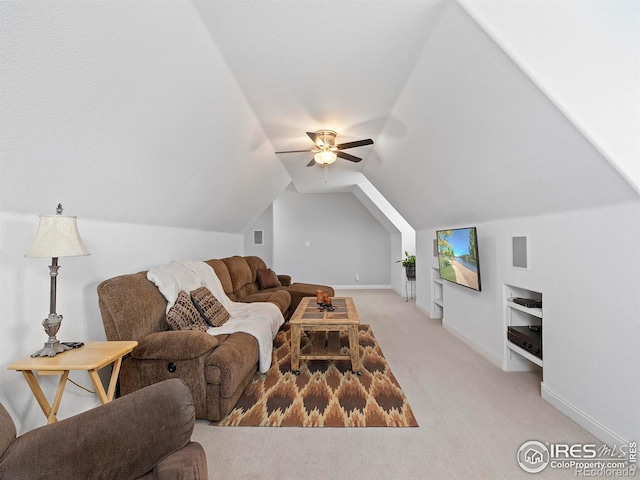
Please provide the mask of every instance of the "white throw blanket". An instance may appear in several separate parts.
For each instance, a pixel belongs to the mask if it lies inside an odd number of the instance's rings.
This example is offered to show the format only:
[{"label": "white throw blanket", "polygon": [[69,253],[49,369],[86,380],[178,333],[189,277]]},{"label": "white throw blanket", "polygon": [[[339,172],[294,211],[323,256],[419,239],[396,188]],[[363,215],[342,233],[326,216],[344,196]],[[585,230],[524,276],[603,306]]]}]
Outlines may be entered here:
[{"label": "white throw blanket", "polygon": [[212,268],[204,262],[196,261],[186,261],[151,268],[147,274],[147,278],[155,284],[167,300],[167,311],[173,306],[181,289],[188,292],[203,286],[209,289],[212,293],[230,313],[230,319],[220,327],[210,327],[206,332],[212,335],[227,334],[239,332],[247,333],[255,337],[259,345],[259,369],[261,373],[266,373],[270,367],[272,354],[273,340],[284,320],[282,314],[277,306],[268,302],[262,302],[244,303],[231,301],[224,291],[219,279]]}]

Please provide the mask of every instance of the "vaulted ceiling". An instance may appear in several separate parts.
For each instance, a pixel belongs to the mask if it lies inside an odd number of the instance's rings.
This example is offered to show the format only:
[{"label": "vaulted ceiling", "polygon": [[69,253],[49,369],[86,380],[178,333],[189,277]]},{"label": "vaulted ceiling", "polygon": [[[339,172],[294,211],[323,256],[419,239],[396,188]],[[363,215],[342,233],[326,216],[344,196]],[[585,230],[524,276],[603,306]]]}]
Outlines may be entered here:
[{"label": "vaulted ceiling", "polygon": [[[273,148],[278,151],[304,149],[312,146],[305,132],[326,128],[338,131],[338,143],[366,138],[379,139],[393,108],[418,60],[437,21],[443,2],[438,0],[389,3],[384,0],[376,0],[365,3],[335,0],[312,4],[291,0],[272,2],[245,2],[196,0],[195,4],[214,43],[219,49],[258,118]],[[351,188],[358,176],[350,173],[362,171],[366,162],[356,164],[341,160],[331,167],[331,183],[326,184],[319,168],[306,168],[312,153],[279,155],[299,192],[322,192]],[[371,160],[375,147],[362,147],[348,152]]]},{"label": "vaulted ceiling", "polygon": [[[243,233],[292,181],[298,192],[352,191],[361,181],[372,183],[416,229],[584,208],[636,200],[639,180],[622,157],[632,157],[638,139],[627,152],[602,147],[597,131],[582,123],[527,68],[526,57],[505,46],[509,35],[500,37],[467,3],[450,0],[396,0],[303,2],[290,0],[244,2],[235,0],[24,2],[18,0],[0,2],[0,100],[0,207],[5,211],[43,213],[62,201],[72,213],[95,219]],[[340,142],[372,137],[376,144],[349,151],[365,159],[357,164],[340,160],[330,167],[327,184],[321,168],[307,168],[310,153],[275,155],[275,150],[304,149],[311,145],[305,132],[325,128],[337,130]]]}]

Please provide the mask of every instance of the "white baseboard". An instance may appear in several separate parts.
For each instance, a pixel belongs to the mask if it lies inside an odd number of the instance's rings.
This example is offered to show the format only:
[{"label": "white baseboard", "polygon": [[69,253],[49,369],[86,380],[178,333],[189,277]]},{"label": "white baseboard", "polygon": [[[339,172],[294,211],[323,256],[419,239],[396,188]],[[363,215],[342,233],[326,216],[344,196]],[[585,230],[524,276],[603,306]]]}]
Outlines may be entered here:
[{"label": "white baseboard", "polygon": [[[628,445],[629,441],[599,422],[558,395],[549,388],[542,381],[541,388],[541,397],[565,415],[610,447],[615,446]],[[503,369],[503,362],[500,357],[443,321],[443,327],[480,354],[494,364],[499,368]],[[511,367],[517,369],[516,365],[512,364]]]},{"label": "white baseboard", "polygon": [[[530,361],[524,358],[519,359],[515,358],[509,360],[505,358],[502,364],[502,369],[507,372],[516,372],[535,371],[541,368]],[[514,353],[513,355],[518,355]]]},{"label": "white baseboard", "polygon": [[614,432],[585,413],[555,393],[542,382],[541,387],[541,396],[544,399],[565,415],[603,442],[610,447],[616,445],[618,446],[629,443],[629,440],[625,439],[620,435]]},{"label": "white baseboard", "polygon": [[416,304],[417,309],[431,318],[431,312],[420,303],[416,301],[415,306]]},{"label": "white baseboard", "polygon": [[486,348],[471,338],[465,335],[461,332],[445,322],[443,318],[443,327],[470,347],[488,360],[502,370],[502,358]]},{"label": "white baseboard", "polygon": [[338,290],[342,289],[346,290],[351,289],[391,289],[391,285],[361,285],[357,284],[355,285],[335,285],[333,286],[334,290]]}]

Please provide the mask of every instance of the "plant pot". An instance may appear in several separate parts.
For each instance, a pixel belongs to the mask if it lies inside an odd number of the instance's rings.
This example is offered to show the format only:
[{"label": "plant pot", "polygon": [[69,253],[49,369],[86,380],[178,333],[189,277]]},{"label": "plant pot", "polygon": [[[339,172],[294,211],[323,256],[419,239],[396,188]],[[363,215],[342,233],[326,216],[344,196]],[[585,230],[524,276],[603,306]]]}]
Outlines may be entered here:
[{"label": "plant pot", "polygon": [[415,265],[407,265],[406,267],[405,265],[405,270],[406,276],[408,280],[415,280],[416,276]]}]

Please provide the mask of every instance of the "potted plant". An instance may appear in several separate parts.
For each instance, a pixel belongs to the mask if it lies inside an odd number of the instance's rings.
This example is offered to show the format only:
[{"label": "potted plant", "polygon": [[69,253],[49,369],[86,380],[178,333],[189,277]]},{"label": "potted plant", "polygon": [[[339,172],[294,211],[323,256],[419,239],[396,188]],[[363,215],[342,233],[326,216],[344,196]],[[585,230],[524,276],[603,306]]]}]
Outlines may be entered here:
[{"label": "potted plant", "polygon": [[401,263],[405,270],[406,276],[408,280],[415,280],[416,276],[415,266],[416,256],[414,255],[409,255],[407,251],[405,251],[405,258],[401,260],[396,261],[396,263]]}]

